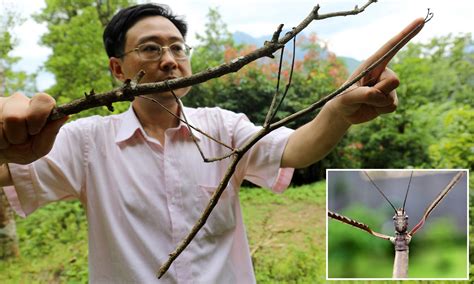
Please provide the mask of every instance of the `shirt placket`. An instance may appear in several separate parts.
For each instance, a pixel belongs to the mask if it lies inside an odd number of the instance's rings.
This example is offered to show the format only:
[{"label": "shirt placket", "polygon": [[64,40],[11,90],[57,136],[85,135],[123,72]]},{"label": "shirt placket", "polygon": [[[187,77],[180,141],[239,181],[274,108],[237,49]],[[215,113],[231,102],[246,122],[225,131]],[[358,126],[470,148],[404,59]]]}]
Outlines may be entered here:
[{"label": "shirt placket", "polygon": [[[165,161],[164,173],[166,182],[165,183],[168,199],[168,208],[170,217],[173,243],[177,246],[181,241],[187,232],[184,217],[183,210],[185,210],[184,205],[182,186],[179,174],[179,168],[180,164],[178,159],[180,158],[179,153],[177,153],[176,145],[177,141],[172,141],[173,132],[165,134],[164,162]],[[183,255],[174,261],[173,265],[175,266],[177,277],[179,283],[186,283],[190,281],[190,264],[187,258]]]}]

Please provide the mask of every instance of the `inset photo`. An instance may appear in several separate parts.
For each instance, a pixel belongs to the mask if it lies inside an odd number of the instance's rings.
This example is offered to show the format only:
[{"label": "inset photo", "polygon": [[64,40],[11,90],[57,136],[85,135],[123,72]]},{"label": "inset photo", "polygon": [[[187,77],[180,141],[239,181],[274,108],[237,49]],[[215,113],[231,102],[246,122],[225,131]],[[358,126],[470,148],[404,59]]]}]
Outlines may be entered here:
[{"label": "inset photo", "polygon": [[469,261],[468,238],[469,234],[468,205],[468,170],[326,170],[327,184],[327,280],[344,279],[418,279],[469,280]]}]

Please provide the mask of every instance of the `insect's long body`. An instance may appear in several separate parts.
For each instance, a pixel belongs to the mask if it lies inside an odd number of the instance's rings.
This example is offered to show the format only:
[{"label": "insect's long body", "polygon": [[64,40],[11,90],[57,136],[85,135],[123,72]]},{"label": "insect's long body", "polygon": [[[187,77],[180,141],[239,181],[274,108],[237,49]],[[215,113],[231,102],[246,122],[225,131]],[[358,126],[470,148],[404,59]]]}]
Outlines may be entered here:
[{"label": "insect's long body", "polygon": [[390,239],[394,245],[395,251],[395,256],[393,270],[393,278],[407,278],[408,268],[409,244],[411,237],[407,232],[408,224],[408,216],[403,208],[399,208],[396,212],[395,216],[393,217],[395,230],[395,237]]}]

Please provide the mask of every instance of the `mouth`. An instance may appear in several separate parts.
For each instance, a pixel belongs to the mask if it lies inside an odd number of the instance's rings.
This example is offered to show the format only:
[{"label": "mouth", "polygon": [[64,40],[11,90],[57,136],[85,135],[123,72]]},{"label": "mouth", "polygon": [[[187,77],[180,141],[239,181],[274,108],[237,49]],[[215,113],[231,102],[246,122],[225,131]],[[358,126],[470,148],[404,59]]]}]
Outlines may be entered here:
[{"label": "mouth", "polygon": [[164,81],[176,79],[179,77],[177,76],[167,76],[163,78],[162,81]]}]

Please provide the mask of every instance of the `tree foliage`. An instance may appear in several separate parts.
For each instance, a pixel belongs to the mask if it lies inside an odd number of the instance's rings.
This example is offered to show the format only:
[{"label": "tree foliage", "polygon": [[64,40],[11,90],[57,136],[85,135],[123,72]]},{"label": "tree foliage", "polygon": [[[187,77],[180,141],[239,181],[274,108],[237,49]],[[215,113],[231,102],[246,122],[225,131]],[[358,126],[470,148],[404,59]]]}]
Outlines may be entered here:
[{"label": "tree foliage", "polygon": [[439,125],[443,130],[443,135],[430,144],[428,151],[433,167],[440,168],[473,168],[474,162],[474,135],[474,110],[472,106],[466,105],[462,105],[456,108],[453,108],[447,111],[441,116]]},{"label": "tree foliage", "polygon": [[[117,10],[135,2],[126,0],[116,1],[108,0],[104,1],[84,0],[77,1],[67,0],[48,0],[45,8],[35,16],[36,22],[47,23],[49,32],[41,37],[41,44],[52,49],[52,54],[45,63],[45,69],[55,75],[56,82],[48,91],[60,104],[76,99],[93,90],[97,92],[106,91],[113,88],[116,83],[109,71],[108,64],[108,58],[105,52],[102,41],[102,33],[108,21]],[[78,116],[87,116],[93,114],[109,114],[105,108],[98,110],[90,110],[83,112]],[[116,106],[119,112],[124,110],[128,104],[124,103]]]},{"label": "tree foliage", "polygon": [[[196,34],[196,39],[202,43],[195,49],[192,65],[194,70],[202,70],[206,68],[216,66],[224,62],[224,53],[226,48],[231,47],[236,47],[231,34],[227,29],[227,25],[222,19],[217,8],[210,8],[207,15],[208,21],[205,25],[205,29],[204,34]],[[206,61],[202,60],[204,57]]]}]

